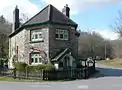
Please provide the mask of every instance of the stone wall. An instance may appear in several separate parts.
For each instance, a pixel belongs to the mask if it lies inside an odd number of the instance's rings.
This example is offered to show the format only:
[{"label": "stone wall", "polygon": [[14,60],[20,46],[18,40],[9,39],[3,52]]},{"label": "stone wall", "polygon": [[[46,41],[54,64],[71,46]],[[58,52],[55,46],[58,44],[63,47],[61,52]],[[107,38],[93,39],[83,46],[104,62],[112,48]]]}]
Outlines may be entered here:
[{"label": "stone wall", "polygon": [[[25,42],[25,30],[26,32],[25,28],[24,30],[20,32],[14,36],[10,38],[9,39],[9,67],[12,62],[14,55],[17,55],[18,57],[18,61],[25,62],[25,55],[24,57],[25,51],[25,44],[24,46]],[[18,47],[18,50],[17,49]],[[18,55],[17,53],[18,52]]]},{"label": "stone wall", "polygon": [[[48,60],[54,57],[61,49],[70,48],[73,56],[76,57],[77,57],[78,51],[78,39],[77,41],[78,37],[75,34],[76,30],[73,28],[68,26],[56,25],[46,25],[42,26],[35,26],[28,28],[25,29],[20,32],[14,36],[10,38],[9,43],[10,41],[9,48],[9,55],[10,59],[14,54],[15,56],[16,51],[16,47],[18,47],[18,60],[24,62],[28,63],[29,65],[30,54],[32,51],[32,47],[39,50],[43,50],[47,55],[47,60]],[[34,43],[30,41],[30,30],[32,30],[33,29],[41,29],[42,33],[43,37],[42,35],[44,41],[42,42],[40,42]],[[69,40],[63,41],[65,40],[56,40],[55,37],[55,30],[58,28],[64,29],[69,31]]]},{"label": "stone wall", "polygon": [[[50,59],[48,58],[49,48],[49,44],[48,37],[49,39],[48,35],[49,37],[48,31],[49,31],[48,27],[43,26],[39,26],[37,27],[32,27],[27,29],[26,31],[25,38],[26,36],[25,43],[25,54],[26,60],[28,60],[27,64],[28,63],[29,65],[29,60],[30,56],[29,56],[32,51],[31,47],[32,48],[40,50],[43,50],[47,55],[47,57],[45,58]],[[39,29],[43,29],[40,31],[42,32],[42,36],[44,41],[40,42],[36,42],[38,43],[34,42],[36,43],[30,41],[30,31],[31,29],[35,29],[35,30]]]},{"label": "stone wall", "polygon": [[[77,39],[78,38],[75,34],[76,30],[74,30],[76,29],[68,26],[57,25],[54,25],[50,28],[49,32],[50,36],[49,37],[49,52],[50,56],[49,54],[50,58],[52,58],[59,52],[60,52],[61,49],[70,48],[72,52],[73,56],[77,57],[78,52],[78,48],[77,44],[78,46]],[[64,29],[64,30],[68,30],[69,32],[69,40],[56,40],[55,37],[55,31],[57,28]]]},{"label": "stone wall", "polygon": [[[29,62],[31,50],[32,47],[39,50],[44,50],[44,53],[45,51],[47,55],[47,59],[49,59],[48,56],[49,50],[49,46],[48,41],[49,43],[48,38],[49,38],[48,35],[49,37],[48,30],[49,30],[47,26],[40,26],[36,27],[38,26],[35,27],[27,28],[23,30],[14,36],[9,39],[9,44],[10,42],[9,47],[9,58],[11,59],[13,56],[14,55],[16,54],[16,47],[18,47],[18,61],[20,61],[25,62],[29,64]],[[40,29],[43,28],[43,30],[41,30],[43,34],[43,38],[44,40],[43,42],[33,43],[30,41],[30,30],[32,29],[36,29],[34,30],[39,29]],[[10,59],[9,61],[11,61]]]}]

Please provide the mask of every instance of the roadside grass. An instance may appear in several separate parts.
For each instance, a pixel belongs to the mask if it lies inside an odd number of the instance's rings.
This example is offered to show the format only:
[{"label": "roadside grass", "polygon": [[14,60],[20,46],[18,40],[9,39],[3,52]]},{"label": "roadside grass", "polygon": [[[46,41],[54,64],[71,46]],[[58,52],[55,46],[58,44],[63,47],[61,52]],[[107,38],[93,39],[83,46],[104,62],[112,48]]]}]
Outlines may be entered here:
[{"label": "roadside grass", "polygon": [[122,57],[121,59],[117,59],[107,60],[103,60],[96,62],[99,64],[108,65],[106,66],[111,66],[115,67],[122,68]]},{"label": "roadside grass", "polygon": [[33,80],[25,79],[21,79],[15,78],[17,79],[12,78],[12,77],[0,76],[0,81],[4,81],[17,82],[42,82],[44,80]]},{"label": "roadside grass", "polygon": [[54,80],[51,81],[47,80],[48,81],[42,80],[38,80],[40,79],[35,80],[34,78],[34,80],[30,79],[21,79],[17,78],[15,79],[11,77],[4,76],[0,76],[0,81],[4,81],[13,82],[41,82],[39,83],[44,82],[63,82],[74,81],[72,80],[56,80],[52,81]]}]

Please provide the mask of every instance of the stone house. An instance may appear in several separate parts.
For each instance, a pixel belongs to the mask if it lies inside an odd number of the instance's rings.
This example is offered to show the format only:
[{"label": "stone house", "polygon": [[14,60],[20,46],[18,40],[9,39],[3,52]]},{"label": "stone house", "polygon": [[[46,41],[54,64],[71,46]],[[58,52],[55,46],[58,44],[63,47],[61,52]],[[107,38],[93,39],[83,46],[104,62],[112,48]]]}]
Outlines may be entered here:
[{"label": "stone house", "polygon": [[56,65],[61,68],[62,67],[76,67],[77,60],[78,54],[78,38],[80,34],[76,30],[78,25],[73,21],[70,18],[70,9],[67,4],[61,12],[52,5],[48,5],[38,13],[27,21],[24,24],[20,25],[19,16],[19,11],[18,7],[15,8],[14,13],[14,17],[13,30],[11,34],[9,36],[9,68],[11,68],[13,67],[12,62],[16,61],[23,62],[28,63],[26,64],[33,65],[44,64],[50,62]]}]

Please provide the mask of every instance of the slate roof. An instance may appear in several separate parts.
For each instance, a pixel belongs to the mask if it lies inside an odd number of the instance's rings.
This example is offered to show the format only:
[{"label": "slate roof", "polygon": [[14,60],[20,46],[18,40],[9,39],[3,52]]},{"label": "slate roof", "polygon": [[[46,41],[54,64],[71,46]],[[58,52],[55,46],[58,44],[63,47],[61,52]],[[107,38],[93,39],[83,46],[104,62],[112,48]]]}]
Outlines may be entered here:
[{"label": "slate roof", "polygon": [[36,25],[46,23],[56,24],[69,25],[76,27],[77,27],[77,24],[69,18],[66,16],[52,5],[50,4],[47,6],[34,16],[22,25],[21,27],[14,31],[16,32],[12,33],[9,37],[12,37],[13,36],[19,32],[25,27]]}]

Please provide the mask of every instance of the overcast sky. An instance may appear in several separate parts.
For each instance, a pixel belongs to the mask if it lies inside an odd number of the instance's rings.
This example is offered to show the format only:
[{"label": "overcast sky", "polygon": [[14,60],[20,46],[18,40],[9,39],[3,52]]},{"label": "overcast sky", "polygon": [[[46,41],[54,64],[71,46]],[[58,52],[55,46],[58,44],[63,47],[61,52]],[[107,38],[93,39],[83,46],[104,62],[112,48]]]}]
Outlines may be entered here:
[{"label": "overcast sky", "polygon": [[31,17],[44,8],[46,5],[51,4],[53,5],[60,10],[62,9],[65,4],[68,4],[71,9],[71,16],[70,16],[73,20],[79,24],[79,29],[80,27],[81,31],[95,31],[101,34],[104,38],[114,40],[112,39],[116,39],[118,35],[115,33],[113,31],[110,26],[115,23],[117,16],[118,18],[118,11],[122,11],[122,0],[2,0],[0,6],[0,15],[4,15],[8,20],[12,22],[13,20],[13,15],[12,17],[13,11],[16,5],[18,5],[18,7],[20,10],[20,15],[22,18],[23,13],[28,17],[30,18]]}]

